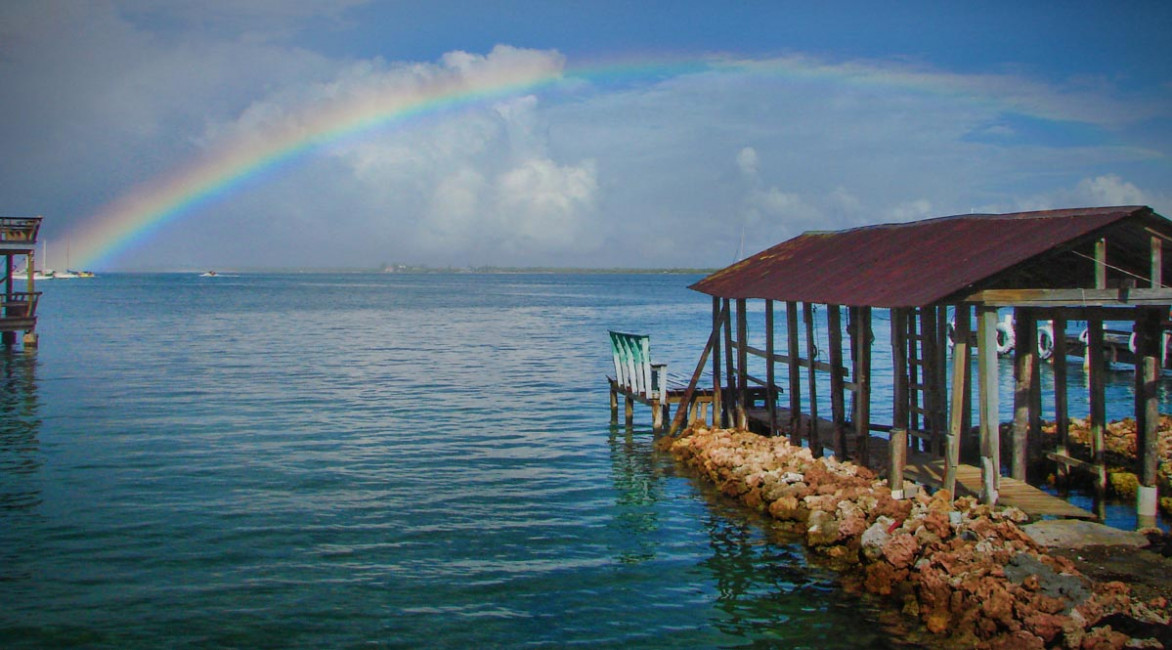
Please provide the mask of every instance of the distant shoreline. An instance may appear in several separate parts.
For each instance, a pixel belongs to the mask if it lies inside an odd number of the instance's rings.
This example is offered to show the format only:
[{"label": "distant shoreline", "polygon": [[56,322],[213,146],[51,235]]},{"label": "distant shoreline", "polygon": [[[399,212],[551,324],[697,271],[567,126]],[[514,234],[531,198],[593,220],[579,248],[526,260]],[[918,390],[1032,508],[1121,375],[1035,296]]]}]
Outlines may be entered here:
[{"label": "distant shoreline", "polygon": [[[356,268],[234,268],[229,267],[212,269],[218,274],[299,274],[322,273],[349,274],[401,275],[420,274],[560,274],[599,275],[604,274],[683,275],[710,274],[717,269],[689,268],[610,268],[536,267],[448,267],[440,268],[417,266],[398,266],[386,269]],[[210,269],[151,269],[127,269],[103,271],[98,273],[129,274],[141,273],[198,274],[206,272]]]}]

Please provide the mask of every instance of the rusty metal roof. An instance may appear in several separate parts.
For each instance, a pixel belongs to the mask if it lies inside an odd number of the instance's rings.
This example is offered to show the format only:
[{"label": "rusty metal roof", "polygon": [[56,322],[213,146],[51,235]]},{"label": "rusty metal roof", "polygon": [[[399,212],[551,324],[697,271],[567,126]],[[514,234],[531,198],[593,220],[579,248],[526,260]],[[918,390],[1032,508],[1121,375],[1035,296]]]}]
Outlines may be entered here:
[{"label": "rusty metal roof", "polygon": [[905,223],[877,225],[835,232],[807,232],[710,275],[689,288],[717,297],[767,299],[856,306],[889,307],[921,306],[940,302],[1034,258],[1065,248],[1122,221],[1136,221],[1149,228],[1154,226],[1167,235],[1172,232],[1172,224],[1146,206],[1123,206],[999,214],[962,215]]}]

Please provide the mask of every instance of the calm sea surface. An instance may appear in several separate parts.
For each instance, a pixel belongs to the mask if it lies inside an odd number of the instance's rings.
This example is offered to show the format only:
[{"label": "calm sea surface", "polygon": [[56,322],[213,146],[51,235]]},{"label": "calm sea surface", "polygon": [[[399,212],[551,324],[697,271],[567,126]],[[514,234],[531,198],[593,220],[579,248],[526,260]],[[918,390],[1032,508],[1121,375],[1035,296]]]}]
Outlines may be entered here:
[{"label": "calm sea surface", "polygon": [[[99,278],[43,282],[39,351],[0,353],[0,647],[720,647],[853,648],[890,646],[871,606],[836,589],[834,573],[808,565],[801,545],[772,533],[767,522],[729,504],[653,448],[648,411],[638,408],[635,430],[611,426],[604,375],[610,367],[608,328],[653,334],[653,355],[681,374],[689,374],[707,337],[710,300],[685,288],[697,277],[674,275],[249,275],[227,276],[110,274]],[[1119,381],[1110,400],[1129,410],[1128,381]]]}]

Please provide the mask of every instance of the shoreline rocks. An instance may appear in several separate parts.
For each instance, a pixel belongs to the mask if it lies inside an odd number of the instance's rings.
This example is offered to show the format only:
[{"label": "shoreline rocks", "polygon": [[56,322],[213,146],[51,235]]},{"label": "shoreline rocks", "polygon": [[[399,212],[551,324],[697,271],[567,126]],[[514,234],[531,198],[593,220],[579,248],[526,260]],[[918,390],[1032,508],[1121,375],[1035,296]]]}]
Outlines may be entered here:
[{"label": "shoreline rocks", "polygon": [[1070,560],[1049,554],[1018,526],[1029,518],[1016,508],[992,508],[966,496],[955,500],[943,490],[931,495],[920,490],[912,499],[895,500],[887,483],[868,469],[830,457],[815,460],[807,448],[792,447],[785,438],[771,438],[744,431],[696,427],[675,438],[662,438],[659,444],[717,486],[723,494],[788,525],[803,536],[811,551],[842,572],[845,586],[887,599],[946,644],[993,648],[1083,648],[1164,647],[1164,639],[1143,636],[1148,629],[1168,628],[1172,621],[1172,609],[1163,597],[1144,602],[1130,596],[1128,586],[1120,582],[1095,583],[1079,572]]}]

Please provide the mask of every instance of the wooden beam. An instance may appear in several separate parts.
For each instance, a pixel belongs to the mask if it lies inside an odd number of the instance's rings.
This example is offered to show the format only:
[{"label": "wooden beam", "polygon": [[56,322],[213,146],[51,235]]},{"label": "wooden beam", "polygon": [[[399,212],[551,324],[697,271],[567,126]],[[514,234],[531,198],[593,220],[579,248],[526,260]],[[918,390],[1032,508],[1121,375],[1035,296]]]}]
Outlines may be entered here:
[{"label": "wooden beam", "polygon": [[770,436],[776,435],[778,429],[777,414],[777,391],[775,371],[775,347],[774,300],[765,300],[766,357],[767,407],[769,418]]},{"label": "wooden beam", "polygon": [[748,336],[746,298],[736,299],[736,310],[737,330],[736,337],[738,345],[737,364],[737,383],[738,391],[736,405],[736,419],[737,429],[748,430],[747,410],[748,406],[747,367],[747,358],[746,349]]},{"label": "wooden beam", "polygon": [[1093,460],[1097,468],[1097,474],[1095,484],[1095,509],[1101,518],[1105,517],[1105,500],[1107,481],[1105,462],[1104,431],[1106,425],[1105,406],[1106,363],[1103,351],[1103,332],[1102,319],[1088,319],[1088,336],[1087,359],[1089,363],[1089,413]]},{"label": "wooden beam", "polygon": [[903,498],[903,478],[908,445],[907,431],[909,424],[909,382],[907,356],[907,328],[908,310],[901,308],[891,309],[891,333],[893,388],[893,424],[889,434],[889,487],[897,498]]},{"label": "wooden beam", "polygon": [[1096,289],[1105,289],[1107,286],[1107,243],[1105,238],[1101,238],[1095,242],[1095,266],[1094,285]]},{"label": "wooden beam", "polygon": [[978,372],[979,394],[979,417],[981,452],[982,488],[981,500],[987,504],[996,504],[1000,470],[1000,446],[998,406],[998,367],[996,349],[996,338],[997,312],[996,308],[983,307],[978,309]]},{"label": "wooden beam", "polygon": [[739,388],[736,382],[737,377],[734,371],[733,346],[731,327],[732,314],[729,299],[723,299],[723,308],[725,316],[723,325],[724,335],[724,344],[726,349],[725,360],[725,380],[728,390],[728,397],[731,401],[726,400],[724,410],[722,414],[722,422],[727,426],[735,426],[736,392]]},{"label": "wooden beam", "polygon": [[[1057,441],[1055,450],[1062,455],[1068,455],[1069,437],[1069,427],[1067,387],[1067,366],[1066,359],[1067,353],[1066,330],[1067,320],[1059,314],[1052,319],[1054,335],[1054,347],[1052,357],[1053,378],[1054,384],[1054,401]],[[1068,473],[1065,467],[1059,467],[1059,476],[1065,488]]]},{"label": "wooden beam", "polygon": [[1150,281],[1149,283],[1151,288],[1159,288],[1163,287],[1163,269],[1162,256],[1163,240],[1159,237],[1153,236],[1150,240]]},{"label": "wooden beam", "polygon": [[800,445],[801,439],[801,433],[799,429],[801,421],[800,400],[801,391],[800,368],[794,361],[800,357],[798,324],[797,303],[793,301],[787,301],[786,306],[787,336],[787,352],[791,360],[788,366],[788,375],[790,418],[789,427],[791,444]]},{"label": "wooden beam", "polygon": [[934,452],[941,457],[944,453],[944,446],[949,426],[948,373],[948,323],[947,306],[939,305],[936,310],[936,366],[935,370],[936,382],[936,405],[937,413],[934,427],[936,434]]},{"label": "wooden beam", "polygon": [[[808,425],[808,434],[809,446],[814,458],[819,458],[823,456],[823,450],[820,438],[817,402],[817,387],[816,374],[812,366],[808,371],[807,376],[809,412]],[[813,305],[807,302],[803,304],[803,314],[805,322],[806,343],[807,357],[812,361],[817,355],[813,310]]]},{"label": "wooden beam", "polygon": [[712,332],[713,330],[712,345],[713,354],[712,363],[713,401],[712,426],[716,428],[723,425],[722,416],[722,399],[721,362],[721,345],[719,333],[721,330],[724,316],[723,301],[717,297],[712,298]]},{"label": "wooden beam", "polygon": [[1124,290],[1116,288],[1058,289],[990,289],[975,292],[964,297],[962,302],[993,307],[1113,307],[1156,306],[1172,304],[1172,288],[1152,288],[1138,287]]},{"label": "wooden beam", "polygon": [[[841,460],[845,460],[847,455],[845,431],[845,391],[843,377],[837,373],[831,373],[830,378],[830,392],[832,417],[835,455]],[[832,366],[840,368],[843,362],[841,311],[839,305],[827,305],[829,354],[829,361]]]},{"label": "wooden beam", "polygon": [[955,343],[953,349],[952,384],[950,418],[945,452],[946,468],[944,487],[952,497],[956,498],[956,480],[959,463],[961,443],[963,436],[966,432],[964,406],[970,390],[970,359],[969,354],[970,308],[966,305],[956,306],[954,320],[954,331]]},{"label": "wooden beam", "polygon": [[[834,367],[829,363],[816,361],[812,363],[808,360],[800,357],[794,358],[786,354],[775,354],[771,355],[774,361],[787,364],[792,363],[803,368],[813,368],[819,371],[831,373],[835,373],[845,378],[849,374],[849,370],[843,366]],[[766,360],[770,359],[769,351],[750,345],[745,347],[746,353]]]},{"label": "wooden beam", "polygon": [[1033,311],[1028,308],[1017,308],[1015,312],[1015,322],[1014,377],[1015,381],[1014,400],[1014,415],[1011,440],[1012,444],[1010,476],[1017,480],[1026,481],[1027,447],[1032,405],[1031,390],[1035,383],[1034,375],[1036,368],[1035,358],[1037,354],[1036,333],[1037,329]]},{"label": "wooden beam", "polygon": [[1136,406],[1138,471],[1141,485],[1156,486],[1159,455],[1158,449],[1159,403],[1158,395],[1160,370],[1159,348],[1163,341],[1160,323],[1164,310],[1145,309],[1136,324],[1137,340],[1136,387],[1137,401]]},{"label": "wooden beam", "polygon": [[868,444],[870,437],[870,386],[872,338],[871,333],[871,307],[852,307],[851,332],[852,345],[855,349],[853,380],[856,386],[853,419],[856,438],[856,451],[859,463],[865,467],[868,466],[869,455]]}]

